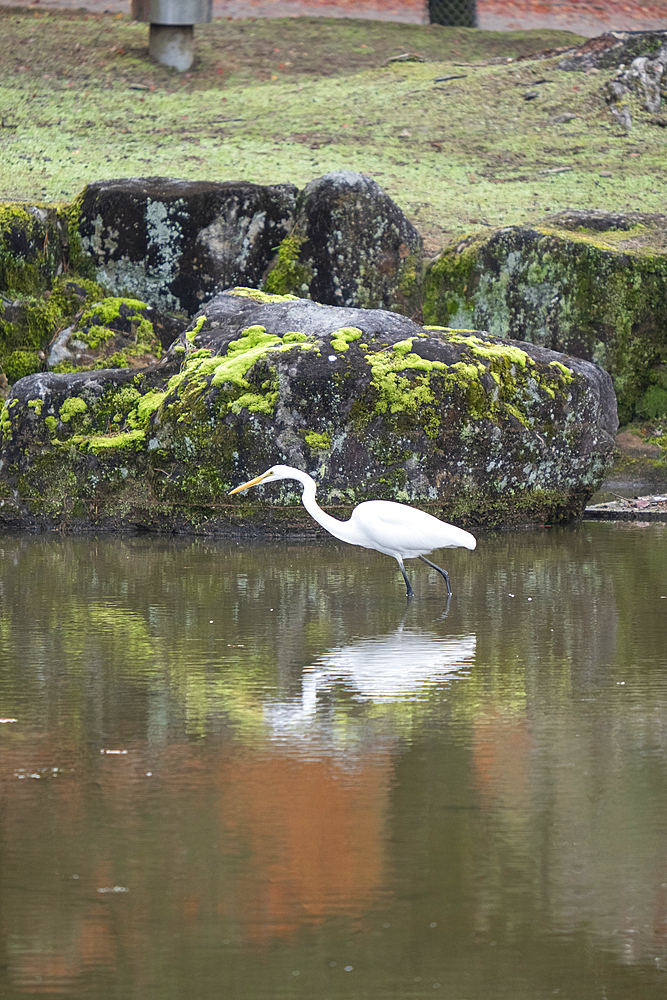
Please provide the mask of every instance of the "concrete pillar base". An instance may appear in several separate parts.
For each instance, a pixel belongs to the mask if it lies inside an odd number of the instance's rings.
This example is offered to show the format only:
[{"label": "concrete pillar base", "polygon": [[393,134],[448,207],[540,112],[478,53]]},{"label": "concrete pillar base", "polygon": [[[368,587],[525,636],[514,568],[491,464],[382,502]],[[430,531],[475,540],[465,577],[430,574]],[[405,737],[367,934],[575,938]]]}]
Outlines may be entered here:
[{"label": "concrete pillar base", "polygon": [[170,66],[180,71],[189,70],[194,60],[194,28],[192,24],[188,25],[155,24],[151,22],[149,34],[149,55],[151,59],[164,65]]}]

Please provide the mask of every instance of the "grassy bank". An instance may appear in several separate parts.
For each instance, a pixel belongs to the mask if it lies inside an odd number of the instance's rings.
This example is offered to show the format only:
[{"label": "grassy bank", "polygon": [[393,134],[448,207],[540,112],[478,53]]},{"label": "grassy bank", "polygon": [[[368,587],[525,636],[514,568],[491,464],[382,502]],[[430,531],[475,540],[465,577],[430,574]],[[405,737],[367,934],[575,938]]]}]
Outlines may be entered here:
[{"label": "grassy bank", "polygon": [[[526,58],[543,50],[576,44],[582,40],[565,32],[494,33],[394,23],[325,19],[219,21],[197,28],[197,62],[189,74],[179,74],[148,61],[148,27],[122,17],[4,9],[0,19],[0,198],[36,201],[71,200],[90,179],[152,175],[214,180],[245,179],[260,183],[292,182],[300,185],[330,170],[348,168],[374,176],[424,234],[429,251],[473,228],[536,221],[547,212],[576,207],[665,211],[666,130],[650,124],[648,114],[637,115],[629,136],[610,115],[601,89],[608,74],[565,73],[557,69],[558,57]],[[427,62],[387,62],[406,51],[420,54]]]}]

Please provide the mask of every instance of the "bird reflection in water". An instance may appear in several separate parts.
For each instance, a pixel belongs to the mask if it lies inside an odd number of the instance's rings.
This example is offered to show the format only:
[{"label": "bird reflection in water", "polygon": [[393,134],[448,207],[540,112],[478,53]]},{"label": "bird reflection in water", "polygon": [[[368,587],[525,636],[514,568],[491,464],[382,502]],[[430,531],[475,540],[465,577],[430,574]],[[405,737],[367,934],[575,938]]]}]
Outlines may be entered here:
[{"label": "bird reflection in water", "polygon": [[360,639],[345,646],[335,647],[321,655],[315,663],[303,670],[301,697],[266,705],[263,713],[275,740],[316,735],[318,719],[318,701],[339,687],[344,688],[356,702],[380,705],[425,701],[435,689],[461,676],[474,664],[477,638],[474,634],[444,638],[430,632],[405,629],[402,624],[396,631],[376,638]]}]

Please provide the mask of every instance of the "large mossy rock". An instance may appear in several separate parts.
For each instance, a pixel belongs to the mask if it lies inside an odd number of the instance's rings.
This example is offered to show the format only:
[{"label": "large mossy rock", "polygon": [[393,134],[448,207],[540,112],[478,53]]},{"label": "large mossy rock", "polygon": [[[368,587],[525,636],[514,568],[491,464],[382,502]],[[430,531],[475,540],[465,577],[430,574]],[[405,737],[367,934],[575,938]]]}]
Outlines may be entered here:
[{"label": "large mossy rock", "polygon": [[474,235],[446,248],[428,270],[424,288],[424,317],[427,323],[487,329],[492,335],[526,341],[597,362],[612,375],[622,423],[635,416],[667,416],[667,216],[579,211],[552,216],[541,228],[511,227]]},{"label": "large mossy rock", "polygon": [[206,321],[197,337],[185,337],[164,363],[141,372],[127,370],[32,375],[17,382],[0,415],[0,524],[229,532],[267,528],[314,527],[299,503],[299,487],[286,481],[280,490],[231,500],[227,490],[279,461],[316,473],[322,502],[343,518],[362,499],[387,498],[411,503],[466,526],[565,521],[578,515],[600,483],[611,456],[617,423],[615,400],[609,377],[598,366],[532,345],[511,343],[470,331],[425,330],[404,317],[386,311],[332,308],[305,300],[240,289],[217,296],[206,308]]},{"label": "large mossy rock", "polygon": [[79,231],[84,251],[92,258],[97,280],[118,295],[131,295],[162,310],[181,310],[191,315],[217,291],[238,284],[258,286],[278,246],[291,229],[295,218],[297,190],[292,184],[263,186],[245,182],[223,182],[188,181],[157,177],[93,182],[85,189],[79,200]]}]

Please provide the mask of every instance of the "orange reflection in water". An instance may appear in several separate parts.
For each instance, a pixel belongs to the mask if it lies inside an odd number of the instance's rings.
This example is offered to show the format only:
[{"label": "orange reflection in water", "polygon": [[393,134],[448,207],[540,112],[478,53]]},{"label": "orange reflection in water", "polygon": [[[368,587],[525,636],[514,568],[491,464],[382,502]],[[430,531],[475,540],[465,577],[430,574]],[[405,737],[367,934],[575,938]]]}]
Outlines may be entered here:
[{"label": "orange reflection in water", "polygon": [[478,713],[473,721],[472,744],[472,757],[474,768],[474,784],[479,793],[483,807],[489,809],[501,802],[514,808],[525,808],[530,798],[530,755],[534,745],[524,713],[507,711],[489,705]]},{"label": "orange reflection in water", "polygon": [[[354,759],[319,748],[306,757],[260,743],[260,750],[225,737],[200,743],[171,743],[156,756],[144,739],[126,743],[127,752],[110,758],[95,746],[82,756],[46,737],[0,758],[0,787],[6,807],[0,816],[0,837],[14,868],[10,898],[0,917],[0,936],[8,954],[6,973],[13,989],[23,993],[70,993],[96,973],[111,982],[129,962],[138,985],[148,973],[144,955],[190,930],[215,929],[212,940],[232,936],[236,944],[260,947],[291,938],[304,926],[318,926],[334,915],[356,922],[380,900],[388,871],[384,827],[393,774],[391,748],[355,754]],[[56,778],[44,777],[52,760],[60,764]],[[49,897],[48,906],[32,900]]]},{"label": "orange reflection in water", "polygon": [[319,923],[336,913],[358,918],[367,907],[377,901],[386,872],[384,821],[390,788],[391,762],[388,754],[374,754],[349,773],[337,761],[325,758],[296,761],[286,756],[264,757],[251,755],[222,766],[218,775],[220,820],[229,834],[228,844],[235,850],[244,843],[254,859],[242,869],[236,888],[236,919],[241,921],[246,939],[256,945],[277,937],[289,937],[304,923]]}]

